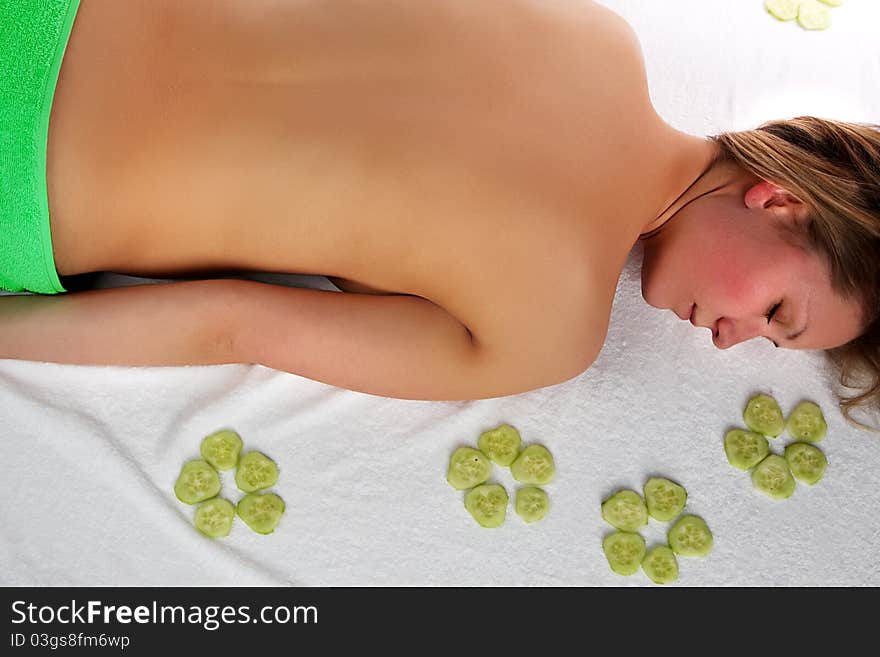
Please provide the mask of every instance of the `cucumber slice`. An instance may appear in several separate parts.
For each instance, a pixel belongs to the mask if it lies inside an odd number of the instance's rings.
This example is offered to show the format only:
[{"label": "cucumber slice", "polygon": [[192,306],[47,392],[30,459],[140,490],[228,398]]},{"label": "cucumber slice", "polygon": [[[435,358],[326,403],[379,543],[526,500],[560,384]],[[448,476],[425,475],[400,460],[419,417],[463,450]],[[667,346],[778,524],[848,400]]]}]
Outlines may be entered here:
[{"label": "cucumber slice", "polygon": [[809,485],[813,485],[821,479],[827,466],[827,460],[823,452],[813,445],[805,443],[792,443],[785,447],[784,457],[789,466],[792,474],[796,479]]},{"label": "cucumber slice", "polygon": [[743,418],[748,428],[753,431],[769,437],[776,437],[781,434],[785,426],[783,415],[778,403],[773,397],[765,394],[759,394],[752,397],[748,402],[743,414]]},{"label": "cucumber slice", "polygon": [[703,519],[694,515],[686,515],[681,517],[669,531],[668,536],[668,543],[672,550],[679,556],[692,557],[704,557],[710,552],[713,546],[713,536],[707,525]]},{"label": "cucumber slice", "polygon": [[203,534],[211,538],[226,537],[230,532],[235,515],[235,507],[228,500],[218,497],[202,503],[196,510],[194,518],[195,527]]},{"label": "cucumber slice", "polygon": [[480,525],[487,528],[494,528],[499,526],[504,522],[509,499],[506,491],[500,484],[483,484],[470,490],[465,494],[464,503],[467,510]]},{"label": "cucumber slice", "polygon": [[729,463],[740,470],[750,470],[769,454],[769,443],[766,437],[756,432],[739,429],[732,429],[725,435],[724,447]]},{"label": "cucumber slice", "polygon": [[237,506],[238,516],[256,533],[265,535],[273,533],[285,511],[286,506],[282,499],[274,493],[249,493],[240,499]]},{"label": "cucumber slice", "polygon": [[765,0],[765,7],[769,13],[779,20],[784,21],[794,20],[798,14],[798,7],[803,0]]},{"label": "cucumber slice", "polygon": [[510,425],[505,424],[481,434],[478,440],[478,448],[492,461],[502,466],[510,466],[518,455],[521,447],[521,437],[518,431]]},{"label": "cucumber slice", "polygon": [[555,474],[555,462],[550,452],[544,447],[540,445],[530,445],[523,450],[512,464],[511,469],[514,478],[521,483],[540,485],[546,484],[552,480]]},{"label": "cucumber slice", "polygon": [[252,451],[243,455],[239,462],[235,477],[236,483],[240,490],[249,493],[268,488],[275,484],[278,479],[278,469],[274,461],[260,452]]},{"label": "cucumber slice", "polygon": [[665,522],[671,520],[680,513],[686,504],[687,492],[682,486],[665,478],[650,478],[644,485],[643,490],[648,514],[657,520]]},{"label": "cucumber slice", "polygon": [[488,480],[491,474],[491,463],[483,453],[475,449],[467,447],[460,447],[451,456],[447,474],[447,480],[455,489],[462,490],[471,488]]},{"label": "cucumber slice", "polygon": [[242,445],[242,440],[236,432],[229,430],[223,430],[214,433],[204,438],[201,444],[200,451],[202,458],[219,471],[231,470],[237,465]]},{"label": "cucumber slice", "polygon": [[752,473],[752,479],[754,487],[764,494],[774,499],[784,499],[790,497],[794,492],[796,484],[786,459],[776,454],[770,454],[758,464]]},{"label": "cucumber slice", "polygon": [[824,438],[827,432],[827,425],[823,413],[818,405],[809,401],[803,401],[796,406],[789,415],[786,425],[789,434],[798,441],[819,442]]},{"label": "cucumber slice", "polygon": [[615,573],[627,576],[635,574],[639,569],[646,552],[645,540],[640,534],[620,531],[607,535],[603,540],[603,551],[611,568]]},{"label": "cucumber slice", "polygon": [[677,560],[672,549],[667,546],[659,545],[650,550],[643,559],[641,566],[646,575],[654,582],[658,584],[668,584],[678,579],[679,573]]},{"label": "cucumber slice", "polygon": [[805,29],[810,30],[823,30],[828,28],[831,24],[831,11],[828,6],[821,3],[816,0],[805,0],[799,5],[797,20],[798,24]]},{"label": "cucumber slice", "polygon": [[531,486],[526,486],[518,489],[515,498],[515,508],[516,512],[525,522],[530,523],[536,522],[540,520],[546,515],[549,510],[549,498],[545,491],[537,487]]},{"label": "cucumber slice", "polygon": [[619,530],[626,532],[635,532],[641,527],[647,524],[648,511],[642,497],[633,490],[620,490],[602,503],[601,507],[603,519]]},{"label": "cucumber slice", "polygon": [[188,504],[195,504],[216,496],[222,487],[217,471],[206,461],[200,459],[190,461],[184,464],[174,486],[176,497],[182,502]]}]

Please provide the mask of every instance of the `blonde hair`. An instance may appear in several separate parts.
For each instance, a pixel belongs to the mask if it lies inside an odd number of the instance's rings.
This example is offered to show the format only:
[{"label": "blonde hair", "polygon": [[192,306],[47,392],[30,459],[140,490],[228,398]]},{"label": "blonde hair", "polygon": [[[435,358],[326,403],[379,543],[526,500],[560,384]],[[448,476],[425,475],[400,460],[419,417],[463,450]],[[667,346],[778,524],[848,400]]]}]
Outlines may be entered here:
[{"label": "blonde hair", "polygon": [[843,387],[862,390],[851,397],[838,395],[841,409],[847,422],[864,429],[879,430],[855,420],[850,413],[857,407],[880,409],[880,252],[880,125],[847,122],[804,116],[791,119],[767,122],[753,130],[723,133],[708,138],[720,146],[719,161],[732,160],[749,172],[785,189],[811,209],[808,223],[796,228],[800,241],[827,260],[830,267],[832,288],[845,299],[857,301],[862,311],[863,333],[849,343],[825,352]]}]

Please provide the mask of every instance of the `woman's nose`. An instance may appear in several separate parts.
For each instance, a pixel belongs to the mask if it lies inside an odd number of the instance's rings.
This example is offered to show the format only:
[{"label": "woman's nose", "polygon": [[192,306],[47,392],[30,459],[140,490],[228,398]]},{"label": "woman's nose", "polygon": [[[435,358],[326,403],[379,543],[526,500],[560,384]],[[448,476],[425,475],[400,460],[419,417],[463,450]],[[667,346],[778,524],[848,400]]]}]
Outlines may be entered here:
[{"label": "woman's nose", "polygon": [[726,349],[735,345],[753,338],[762,336],[766,334],[768,326],[767,321],[761,318],[749,319],[734,319],[723,317],[718,320],[717,327],[718,335],[713,340],[716,347],[720,349]]}]

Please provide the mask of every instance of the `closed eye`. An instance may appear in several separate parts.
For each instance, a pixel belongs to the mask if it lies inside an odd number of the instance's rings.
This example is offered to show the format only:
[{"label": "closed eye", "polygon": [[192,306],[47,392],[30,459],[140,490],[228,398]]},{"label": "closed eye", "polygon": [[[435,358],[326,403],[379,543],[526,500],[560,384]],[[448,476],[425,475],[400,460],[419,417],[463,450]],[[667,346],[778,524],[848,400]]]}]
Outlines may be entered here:
[{"label": "closed eye", "polygon": [[[772,318],[781,306],[782,302],[778,302],[778,303],[774,305],[771,309],[765,316],[767,319],[769,325],[772,321]],[[777,349],[780,345],[770,338],[768,338]]]}]

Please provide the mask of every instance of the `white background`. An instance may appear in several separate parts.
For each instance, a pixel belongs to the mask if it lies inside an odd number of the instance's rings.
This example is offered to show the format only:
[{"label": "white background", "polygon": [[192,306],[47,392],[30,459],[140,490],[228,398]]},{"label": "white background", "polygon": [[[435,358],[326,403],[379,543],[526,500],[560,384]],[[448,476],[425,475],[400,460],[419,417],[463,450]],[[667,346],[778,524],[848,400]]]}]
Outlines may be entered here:
[{"label": "white background", "polygon": [[[721,352],[713,347],[709,333],[643,303],[639,289],[640,252],[636,248],[622,273],[605,348],[591,370],[566,383],[519,396],[462,403],[401,401],[350,392],[258,366],[155,368],[82,367],[8,360],[0,362],[0,585],[653,585],[642,572],[626,579],[611,572],[601,551],[602,537],[612,529],[600,519],[600,501],[621,487],[640,489],[647,477],[666,475],[689,491],[688,511],[703,516],[715,534],[715,549],[706,559],[680,559],[680,586],[878,585],[880,436],[849,428],[837,411],[822,353],[786,351],[758,339]],[[697,134],[751,127],[766,119],[809,113],[860,122],[880,119],[880,2],[853,0],[833,11],[834,25],[826,32],[808,32],[767,15],[760,0],[685,0],[665,1],[605,0],[633,24],[643,44],[653,101],[662,115],[676,127]],[[239,430],[248,449],[260,449],[278,461],[281,473],[275,491],[286,500],[287,512],[275,534],[257,537],[239,520],[227,540],[211,541],[194,532],[191,508],[176,501],[172,488],[182,462],[197,457],[200,438],[223,427]],[[547,487],[553,509],[543,522],[527,526],[509,509],[508,521],[499,529],[480,529],[463,508],[463,495],[444,481],[449,456],[458,445],[474,445],[480,432],[506,421],[519,428],[526,443],[546,444],[557,459],[558,477]],[[801,398],[818,402],[828,418],[829,434],[821,446],[830,461],[825,479],[812,488],[800,484],[790,500],[773,501],[754,492],[747,474],[728,466],[721,443],[726,430],[739,425],[746,400],[759,390],[776,396],[786,414]],[[329,287],[327,280],[265,275],[261,280]],[[666,525],[652,520],[643,533],[650,545],[664,541]],[[495,480],[516,491],[509,471],[495,467]],[[126,278],[104,275],[98,286],[131,284]],[[228,475],[222,492],[235,502],[240,495]],[[779,454],[789,438],[783,434],[772,446]]]}]

